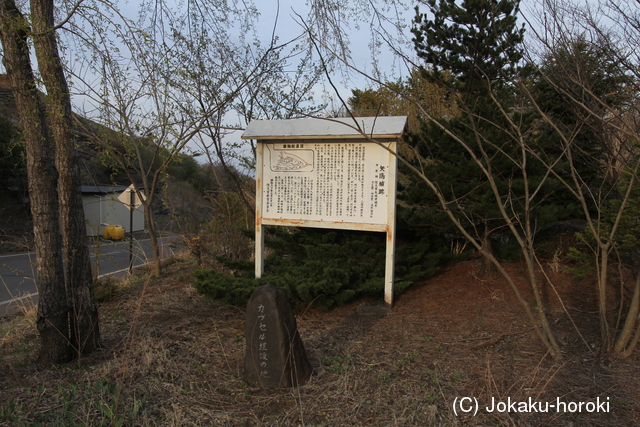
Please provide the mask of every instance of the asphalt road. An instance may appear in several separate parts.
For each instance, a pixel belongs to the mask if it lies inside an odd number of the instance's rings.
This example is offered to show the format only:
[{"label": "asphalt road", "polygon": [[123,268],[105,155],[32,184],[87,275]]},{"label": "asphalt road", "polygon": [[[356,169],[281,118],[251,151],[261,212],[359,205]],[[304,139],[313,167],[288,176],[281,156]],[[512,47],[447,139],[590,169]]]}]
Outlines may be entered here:
[{"label": "asphalt road", "polygon": [[[37,292],[35,278],[35,252],[0,255],[0,316],[11,313],[27,302],[37,300]],[[116,274],[127,274],[129,264],[129,241],[127,240],[117,242],[101,240],[97,245],[90,245],[92,266],[98,269],[98,277]],[[141,239],[133,241],[132,249],[133,257],[133,266],[138,267],[147,263],[152,253],[150,239]],[[171,236],[159,238],[161,255],[163,259],[171,255],[174,249],[171,243],[177,237]]]}]

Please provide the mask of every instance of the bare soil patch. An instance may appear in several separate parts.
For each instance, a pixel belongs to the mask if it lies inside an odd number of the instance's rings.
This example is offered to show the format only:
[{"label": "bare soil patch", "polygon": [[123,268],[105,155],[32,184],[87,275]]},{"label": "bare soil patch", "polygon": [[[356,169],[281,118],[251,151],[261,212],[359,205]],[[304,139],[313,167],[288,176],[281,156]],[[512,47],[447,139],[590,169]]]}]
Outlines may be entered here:
[{"label": "bare soil patch", "polygon": [[[300,334],[317,372],[306,386],[290,390],[258,390],[242,382],[244,310],[225,306],[197,295],[189,283],[194,262],[181,260],[166,268],[170,276],[145,282],[141,279],[126,292],[101,306],[103,350],[74,364],[47,369],[34,364],[37,337],[26,317],[4,320],[0,325],[0,425],[120,425],[339,426],[426,426],[634,426],[640,424],[638,355],[624,360],[606,360],[596,354],[597,318],[588,283],[576,283],[565,273],[550,273],[567,309],[583,335],[579,336],[550,288],[548,292],[550,316],[564,350],[562,361],[549,359],[508,285],[501,278],[479,279],[475,261],[459,264],[422,283],[416,283],[400,296],[389,315],[373,315],[366,307],[380,305],[380,301],[364,300],[330,311],[311,309],[296,312]],[[606,402],[608,411],[558,411],[549,407],[548,412],[489,412],[492,401],[519,402],[557,403]],[[466,397],[478,400],[478,414],[454,414],[454,400]],[[509,265],[510,272],[525,279],[519,265]]]}]

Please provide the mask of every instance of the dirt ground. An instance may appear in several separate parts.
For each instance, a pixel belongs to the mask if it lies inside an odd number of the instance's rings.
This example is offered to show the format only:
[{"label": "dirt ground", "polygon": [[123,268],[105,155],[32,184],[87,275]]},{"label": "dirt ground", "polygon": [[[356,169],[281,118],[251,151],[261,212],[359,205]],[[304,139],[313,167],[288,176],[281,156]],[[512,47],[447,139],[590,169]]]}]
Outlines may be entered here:
[{"label": "dirt ground", "polygon": [[[567,273],[549,273],[564,304],[564,310],[551,288],[547,290],[550,318],[563,350],[562,359],[556,362],[547,356],[512,289],[501,278],[479,279],[475,260],[452,266],[429,280],[415,284],[398,297],[390,314],[376,312],[382,301],[362,300],[334,310],[307,309],[296,313],[300,333],[316,373],[305,386],[287,390],[261,390],[247,386],[242,379],[245,312],[198,296],[189,283],[194,263],[188,260],[174,263],[166,269],[172,275],[156,280],[135,279],[122,294],[101,305],[103,351],[66,366],[46,369],[33,363],[37,341],[29,315],[0,322],[0,425],[80,425],[351,426],[640,426],[640,391],[638,355],[615,361],[596,354],[598,327],[590,282],[575,283]],[[509,265],[510,274],[521,280],[525,277],[519,265]],[[533,300],[522,285],[525,298]],[[581,333],[576,332],[569,315]]]}]

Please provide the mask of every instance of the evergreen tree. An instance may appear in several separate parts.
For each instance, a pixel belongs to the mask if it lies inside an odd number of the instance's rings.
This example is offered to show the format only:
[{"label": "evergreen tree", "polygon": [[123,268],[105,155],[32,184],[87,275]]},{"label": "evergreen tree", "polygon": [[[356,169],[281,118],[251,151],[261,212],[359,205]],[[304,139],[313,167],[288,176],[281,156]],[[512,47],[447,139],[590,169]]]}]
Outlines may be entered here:
[{"label": "evergreen tree", "polygon": [[[412,31],[417,54],[426,61],[422,71],[426,78],[447,88],[461,111],[460,116],[447,120],[428,119],[419,134],[413,135],[410,141],[415,147],[424,180],[433,191],[433,203],[428,193],[416,195],[425,199],[421,204],[427,208],[415,211],[417,218],[444,212],[453,225],[452,230],[468,238],[483,256],[483,273],[496,269],[508,281],[541,340],[553,358],[559,358],[561,353],[547,317],[537,276],[534,245],[536,229],[543,223],[556,219],[560,211],[552,201],[556,184],[549,178],[548,169],[532,155],[530,141],[535,135],[535,114],[518,97],[516,83],[528,74],[529,69],[521,65],[523,54],[523,28],[517,28],[518,0],[465,0],[458,4],[453,0],[428,0],[429,15],[417,12]],[[499,233],[503,244],[509,241],[517,244],[508,253],[519,252],[525,262],[528,281],[535,300],[535,317],[530,305],[492,250],[491,238]]]},{"label": "evergreen tree", "polygon": [[[590,43],[583,35],[573,38],[568,38],[544,55],[542,63],[532,79],[535,102],[553,125],[553,129],[547,122],[540,130],[540,141],[548,139],[545,145],[547,156],[557,156],[563,145],[560,138],[570,138],[573,142],[572,155],[581,177],[593,190],[605,184],[608,189],[616,186],[618,168],[615,163],[634,154],[619,151],[628,144],[615,141],[622,133],[612,134],[608,127],[622,116],[634,97],[634,79],[627,75],[618,62],[619,53],[603,38]],[[611,191],[610,196],[615,197],[619,195],[617,191]]]},{"label": "evergreen tree", "polygon": [[[487,253],[493,253],[491,238],[507,230],[508,223],[504,216],[505,209],[514,222],[518,222],[523,234],[528,225],[519,221],[525,208],[533,216],[536,227],[572,214],[573,209],[559,208],[566,200],[557,200],[556,183],[545,175],[546,168],[524,153],[523,144],[534,125],[536,116],[519,103],[514,80],[531,72],[527,67],[522,66],[524,29],[517,27],[518,0],[468,0],[459,5],[453,0],[429,0],[429,14],[417,13],[412,31],[417,54],[426,61],[422,71],[426,79],[447,88],[462,114],[453,118],[424,122],[420,133],[411,135],[408,142],[414,146],[427,176],[436,182],[455,214],[478,239]],[[445,220],[435,197],[413,185],[403,190],[410,204],[423,207],[413,211],[407,220],[415,224],[438,224],[442,231],[456,236],[456,229]],[[540,187],[540,202],[534,208],[527,204],[527,196]],[[507,235],[503,235],[503,254],[514,254],[513,247],[504,244]],[[486,262],[485,270],[492,264]]]},{"label": "evergreen tree", "polygon": [[[583,273],[587,271],[596,281],[597,297],[602,349],[624,357],[629,356],[637,344],[640,333],[637,314],[640,309],[639,253],[637,249],[638,223],[637,219],[638,173],[640,166],[638,154],[636,84],[635,71],[625,67],[625,54],[601,32],[598,39],[589,41],[582,35],[567,37],[564,33],[548,51],[536,77],[534,97],[545,122],[538,128],[539,140],[545,140],[549,149],[540,155],[547,163],[560,153],[567,161],[554,167],[554,172],[564,181],[567,191],[583,204],[583,211],[587,225],[585,232],[577,235],[580,245],[570,251],[571,257],[578,262]],[[611,271],[630,273],[636,278],[631,300],[627,299],[624,292],[617,293],[611,285]],[[615,307],[610,303],[615,299],[620,305]]]},{"label": "evergreen tree", "polygon": [[[467,101],[487,97],[487,88],[491,87],[493,91],[502,90],[520,70],[520,62],[523,56],[522,43],[524,36],[524,28],[516,28],[519,0],[465,0],[459,5],[453,0],[428,0],[429,14],[420,13],[417,7],[412,32],[414,36],[414,45],[418,54],[424,61],[429,72],[424,75],[438,83],[444,84],[462,94]],[[474,104],[472,110],[482,109],[488,106]],[[432,20],[427,19],[429,15],[433,16]]]}]

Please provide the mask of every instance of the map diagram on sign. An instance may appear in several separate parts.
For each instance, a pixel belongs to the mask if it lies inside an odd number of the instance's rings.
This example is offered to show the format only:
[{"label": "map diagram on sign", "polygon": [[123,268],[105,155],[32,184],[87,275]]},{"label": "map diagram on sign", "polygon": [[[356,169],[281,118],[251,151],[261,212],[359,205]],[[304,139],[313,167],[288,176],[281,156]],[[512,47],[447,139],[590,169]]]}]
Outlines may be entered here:
[{"label": "map diagram on sign", "polygon": [[303,171],[308,172],[313,170],[313,156],[314,158],[313,150],[296,150],[295,153],[288,151],[274,149],[271,153],[271,170],[275,172],[298,171]]}]

